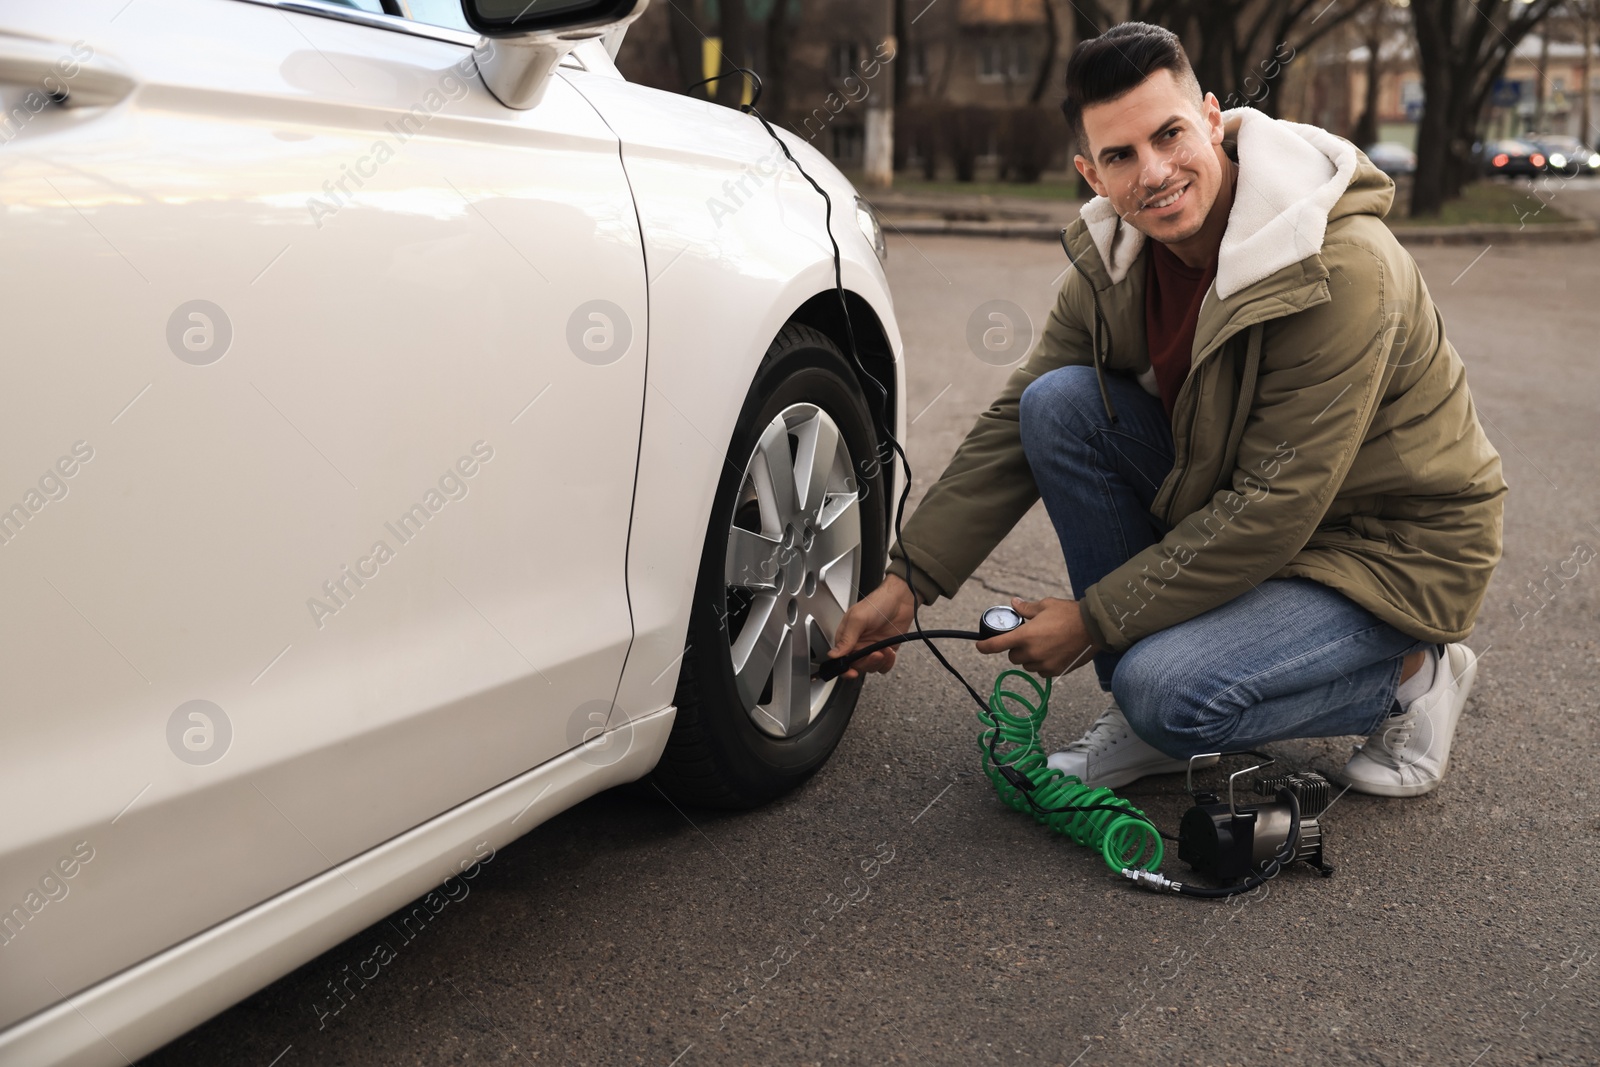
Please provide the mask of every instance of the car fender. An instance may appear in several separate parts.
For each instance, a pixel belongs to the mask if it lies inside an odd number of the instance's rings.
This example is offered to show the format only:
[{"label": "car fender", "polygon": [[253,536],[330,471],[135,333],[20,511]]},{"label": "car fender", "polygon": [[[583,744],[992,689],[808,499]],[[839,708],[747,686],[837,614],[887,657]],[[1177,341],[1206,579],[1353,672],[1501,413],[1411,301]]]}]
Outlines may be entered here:
[{"label": "car fender", "polygon": [[[613,715],[636,717],[671,704],[709,515],[737,417],[763,355],[780,330],[808,300],[835,289],[833,250],[826,221],[829,207],[756,117],[711,102],[628,84],[603,72],[561,71],[618,134],[646,249],[650,315],[644,421],[629,549],[628,582],[635,632]],[[832,233],[838,242],[843,286],[862,300],[877,320],[896,366],[893,388],[897,438],[904,435],[902,349],[883,266],[856,221],[855,191],[839,171],[804,139],[780,130],[790,153],[832,198]]]}]

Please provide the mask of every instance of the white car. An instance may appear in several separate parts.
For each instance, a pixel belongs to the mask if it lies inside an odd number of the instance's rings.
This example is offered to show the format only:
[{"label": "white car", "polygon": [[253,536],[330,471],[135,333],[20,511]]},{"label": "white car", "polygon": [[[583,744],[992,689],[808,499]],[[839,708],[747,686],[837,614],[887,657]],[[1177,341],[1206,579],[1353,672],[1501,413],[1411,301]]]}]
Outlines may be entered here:
[{"label": "white car", "polygon": [[0,1064],[125,1064],[476,864],[538,823],[602,789],[647,775],[675,801],[748,807],[791,789],[824,762],[846,726],[861,683],[813,680],[839,617],[882,573],[895,481],[884,442],[904,426],[901,354],[874,218],[841,175],[802,140],[784,136],[793,162],[752,114],[626,83],[612,61],[621,32],[645,0],[467,0],[468,18],[443,0],[87,0],[71,4],[0,1],[0,300],[5,338],[0,496],[0,724]]}]

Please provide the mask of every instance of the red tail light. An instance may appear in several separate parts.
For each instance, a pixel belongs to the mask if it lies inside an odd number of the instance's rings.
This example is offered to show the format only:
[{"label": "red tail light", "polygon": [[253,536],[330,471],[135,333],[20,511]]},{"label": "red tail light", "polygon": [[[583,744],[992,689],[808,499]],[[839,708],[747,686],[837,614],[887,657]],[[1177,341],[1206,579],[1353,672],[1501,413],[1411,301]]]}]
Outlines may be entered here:
[{"label": "red tail light", "polygon": [[1537,167],[1542,167],[1545,163],[1545,157],[1539,153],[1535,153],[1531,155],[1530,159],[1533,165]]},{"label": "red tail light", "polygon": [[1504,153],[1500,153],[1493,158],[1492,162],[1495,167],[1503,167],[1508,163],[1509,159],[1508,155]]}]

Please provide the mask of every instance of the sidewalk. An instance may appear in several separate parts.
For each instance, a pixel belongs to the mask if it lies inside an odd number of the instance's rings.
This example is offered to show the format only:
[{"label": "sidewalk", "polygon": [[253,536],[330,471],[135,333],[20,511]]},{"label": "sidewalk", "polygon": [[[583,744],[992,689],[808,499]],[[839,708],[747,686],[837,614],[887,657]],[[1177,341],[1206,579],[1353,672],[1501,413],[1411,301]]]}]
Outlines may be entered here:
[{"label": "sidewalk", "polygon": [[[911,192],[891,190],[870,198],[889,232],[904,235],[942,235],[1058,241],[1060,230],[1078,217],[1082,201],[960,194]],[[1600,235],[1600,189],[1567,192],[1561,205],[1569,215],[1580,216],[1576,221],[1532,224],[1476,224],[1453,226],[1394,224],[1390,227],[1403,244],[1464,244],[1586,241]]]}]

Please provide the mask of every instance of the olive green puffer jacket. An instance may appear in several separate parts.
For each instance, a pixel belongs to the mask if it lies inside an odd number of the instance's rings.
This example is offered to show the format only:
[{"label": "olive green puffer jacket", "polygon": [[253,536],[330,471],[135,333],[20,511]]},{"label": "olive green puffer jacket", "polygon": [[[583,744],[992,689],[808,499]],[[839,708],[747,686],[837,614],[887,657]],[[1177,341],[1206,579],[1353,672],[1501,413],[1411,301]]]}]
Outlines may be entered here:
[{"label": "olive green puffer jacket", "polygon": [[[1238,179],[1213,286],[1201,305],[1189,376],[1177,397],[1173,420],[1175,461],[1150,510],[1171,532],[1085,591],[1081,610],[1093,639],[1113,651],[1221,605],[1270,578],[1300,576],[1334,587],[1407,635],[1441,643],[1469,634],[1500,554],[1504,484],[1499,457],[1480,427],[1460,361],[1416,265],[1382,220],[1392,204],[1395,185],[1349,142],[1318,129],[1241,108],[1225,112],[1225,150],[1238,164]],[[954,593],[1039,498],[1019,437],[1019,400],[1028,384],[1051,369],[1075,363],[1137,378],[1154,393],[1144,336],[1145,239],[1097,197],[1063,237],[1073,262],[1039,342],[970,432],[893,547],[890,571],[907,577],[925,601]]]}]

